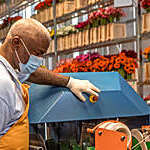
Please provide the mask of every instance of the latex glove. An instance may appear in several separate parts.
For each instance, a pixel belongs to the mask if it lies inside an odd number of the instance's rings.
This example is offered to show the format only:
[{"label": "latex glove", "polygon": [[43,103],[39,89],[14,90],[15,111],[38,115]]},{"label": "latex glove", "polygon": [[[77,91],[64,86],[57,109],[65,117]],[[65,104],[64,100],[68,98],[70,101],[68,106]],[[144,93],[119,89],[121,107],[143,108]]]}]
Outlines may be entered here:
[{"label": "latex glove", "polygon": [[85,102],[86,100],[86,99],[82,94],[82,92],[85,92],[90,94],[91,95],[98,96],[98,94],[100,91],[99,89],[94,86],[94,85],[87,80],[83,80],[75,79],[71,77],[70,77],[69,81],[67,85],[67,86],[80,100]]}]

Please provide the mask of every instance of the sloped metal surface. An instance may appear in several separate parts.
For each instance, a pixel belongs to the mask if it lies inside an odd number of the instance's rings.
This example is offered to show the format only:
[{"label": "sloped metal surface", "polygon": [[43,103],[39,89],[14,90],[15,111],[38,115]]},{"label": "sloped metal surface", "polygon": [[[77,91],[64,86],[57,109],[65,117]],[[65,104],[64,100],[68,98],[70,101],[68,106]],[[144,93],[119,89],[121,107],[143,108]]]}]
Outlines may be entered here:
[{"label": "sloped metal surface", "polygon": [[149,107],[137,94],[127,83],[119,74],[114,72],[110,73],[106,72],[107,73],[99,72],[97,73],[92,72],[88,73],[68,73],[63,75],[65,75],[80,79],[88,80],[96,86],[101,89],[101,93],[99,95],[99,100],[93,105],[89,100],[89,95],[85,94],[87,101],[84,103],[82,102],[66,88],[54,87],[50,86],[38,85],[33,84],[30,89],[30,104],[29,119],[30,123],[58,122],[67,121],[81,120],[102,119],[109,118],[139,116],[149,115]]}]

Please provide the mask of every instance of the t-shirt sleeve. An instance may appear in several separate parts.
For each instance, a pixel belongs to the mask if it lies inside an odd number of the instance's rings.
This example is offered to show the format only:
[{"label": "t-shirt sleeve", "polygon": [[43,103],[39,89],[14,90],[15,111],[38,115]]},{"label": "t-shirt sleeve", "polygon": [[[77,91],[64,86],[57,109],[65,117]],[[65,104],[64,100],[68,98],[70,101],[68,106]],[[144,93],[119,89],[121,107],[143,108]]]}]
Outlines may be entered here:
[{"label": "t-shirt sleeve", "polygon": [[6,102],[1,98],[0,99],[0,135],[2,131],[4,131],[8,124],[8,122],[10,118],[10,113],[9,108]]}]

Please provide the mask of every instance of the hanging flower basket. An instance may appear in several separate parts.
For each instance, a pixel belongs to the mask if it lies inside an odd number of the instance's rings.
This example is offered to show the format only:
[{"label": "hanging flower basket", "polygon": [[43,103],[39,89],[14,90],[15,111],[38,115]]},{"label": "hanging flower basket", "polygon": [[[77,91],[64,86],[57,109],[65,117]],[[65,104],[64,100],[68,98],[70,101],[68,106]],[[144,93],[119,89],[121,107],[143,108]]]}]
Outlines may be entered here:
[{"label": "hanging flower basket", "polygon": [[108,24],[107,27],[107,40],[111,40],[121,38],[125,38],[126,36],[126,25],[125,24],[121,24],[111,23],[113,24]]},{"label": "hanging flower basket", "polygon": [[142,17],[142,33],[146,32],[150,32],[150,13],[146,13],[148,14],[143,14]]}]

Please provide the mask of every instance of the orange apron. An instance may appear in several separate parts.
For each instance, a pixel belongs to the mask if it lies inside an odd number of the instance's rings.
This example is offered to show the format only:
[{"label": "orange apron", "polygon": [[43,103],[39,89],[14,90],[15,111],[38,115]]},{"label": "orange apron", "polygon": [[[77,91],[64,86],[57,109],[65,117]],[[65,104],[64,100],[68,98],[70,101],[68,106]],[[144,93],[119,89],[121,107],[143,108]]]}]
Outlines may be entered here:
[{"label": "orange apron", "polygon": [[3,135],[0,139],[0,150],[29,150],[29,123],[28,118],[29,102],[29,97],[28,90],[29,86],[24,84],[21,84],[23,92],[23,98],[26,104],[26,107],[25,111],[18,121],[9,129],[7,133]]}]

